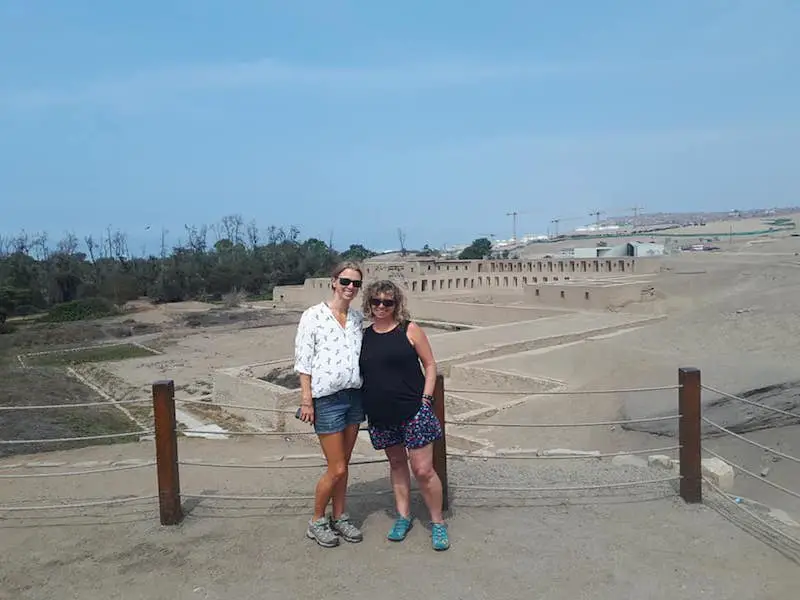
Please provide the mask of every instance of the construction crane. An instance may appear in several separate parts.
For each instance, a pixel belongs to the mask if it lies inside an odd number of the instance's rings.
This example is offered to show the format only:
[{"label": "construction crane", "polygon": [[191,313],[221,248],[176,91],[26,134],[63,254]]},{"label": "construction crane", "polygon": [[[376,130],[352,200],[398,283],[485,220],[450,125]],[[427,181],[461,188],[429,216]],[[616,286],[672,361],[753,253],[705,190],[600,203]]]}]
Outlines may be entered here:
[{"label": "construction crane", "polygon": [[644,209],[643,205],[642,207],[637,205],[629,208],[633,213],[633,220],[632,224],[633,228],[636,228],[638,223],[638,219],[640,212],[638,212]]},{"label": "construction crane", "polygon": [[604,214],[604,211],[596,210],[594,211],[589,213],[589,216],[594,216],[596,219],[596,225],[599,230],[600,224],[600,215]]},{"label": "construction crane", "polygon": [[568,221],[577,220],[581,217],[558,217],[551,220],[550,223],[555,225],[554,230],[553,237],[558,237],[558,226],[561,221]]},{"label": "construction crane", "polygon": [[512,216],[513,220],[512,221],[513,225],[512,234],[512,241],[516,242],[517,238],[517,217],[520,213],[516,211],[506,213],[506,216]]}]

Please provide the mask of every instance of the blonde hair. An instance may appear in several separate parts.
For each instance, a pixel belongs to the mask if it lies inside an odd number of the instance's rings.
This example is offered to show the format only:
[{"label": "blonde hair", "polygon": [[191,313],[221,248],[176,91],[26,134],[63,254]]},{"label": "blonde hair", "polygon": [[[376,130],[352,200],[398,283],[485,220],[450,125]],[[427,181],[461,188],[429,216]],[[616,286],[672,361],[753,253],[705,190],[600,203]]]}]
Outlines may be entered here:
[{"label": "blonde hair", "polygon": [[390,280],[380,280],[372,283],[368,286],[364,292],[363,299],[363,313],[366,318],[372,318],[372,308],[370,301],[380,294],[391,294],[395,302],[393,314],[394,319],[402,324],[411,321],[411,316],[407,307],[405,295],[400,287]]},{"label": "blonde hair", "polygon": [[362,268],[358,263],[350,261],[345,261],[337,264],[333,269],[331,273],[331,280],[332,286],[334,281],[338,278],[343,271],[350,269],[358,272],[362,280],[364,276],[363,273]]}]

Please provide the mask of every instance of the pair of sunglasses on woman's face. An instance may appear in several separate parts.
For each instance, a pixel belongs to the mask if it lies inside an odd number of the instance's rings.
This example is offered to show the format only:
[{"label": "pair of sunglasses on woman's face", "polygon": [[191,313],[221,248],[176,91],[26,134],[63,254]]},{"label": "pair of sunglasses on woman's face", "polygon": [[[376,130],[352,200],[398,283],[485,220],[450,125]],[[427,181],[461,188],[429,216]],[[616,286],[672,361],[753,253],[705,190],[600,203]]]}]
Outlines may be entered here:
[{"label": "pair of sunglasses on woman's face", "polygon": [[371,306],[376,307],[383,306],[387,308],[391,308],[395,306],[395,300],[391,299],[387,299],[372,298],[370,301]]},{"label": "pair of sunglasses on woman's face", "polygon": [[352,284],[354,288],[360,288],[362,285],[362,280],[346,278],[343,277],[338,279],[339,283],[344,287],[347,287]]}]

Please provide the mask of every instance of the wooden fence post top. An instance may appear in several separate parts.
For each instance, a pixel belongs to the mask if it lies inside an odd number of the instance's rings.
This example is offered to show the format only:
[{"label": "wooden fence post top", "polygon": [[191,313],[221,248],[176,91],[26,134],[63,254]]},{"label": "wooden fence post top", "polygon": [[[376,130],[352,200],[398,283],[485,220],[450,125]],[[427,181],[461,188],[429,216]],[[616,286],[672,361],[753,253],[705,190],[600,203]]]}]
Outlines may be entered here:
[{"label": "wooden fence post top", "polygon": [[155,381],[152,385],[153,388],[168,387],[173,387],[174,389],[174,380],[170,379],[164,379],[166,380],[161,380]]}]

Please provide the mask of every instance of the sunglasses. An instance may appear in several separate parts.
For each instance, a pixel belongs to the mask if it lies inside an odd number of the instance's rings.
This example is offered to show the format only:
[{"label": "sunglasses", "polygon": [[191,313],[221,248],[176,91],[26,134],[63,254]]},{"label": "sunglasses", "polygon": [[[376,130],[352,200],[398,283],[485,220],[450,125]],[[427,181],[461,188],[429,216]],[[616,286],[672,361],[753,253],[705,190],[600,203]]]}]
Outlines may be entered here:
[{"label": "sunglasses", "polygon": [[373,298],[369,300],[372,307],[383,306],[387,308],[391,308],[395,306],[395,300],[391,299],[383,299]]},{"label": "sunglasses", "polygon": [[338,281],[342,286],[346,287],[352,284],[354,288],[360,288],[362,285],[362,280],[346,278],[339,278]]}]

